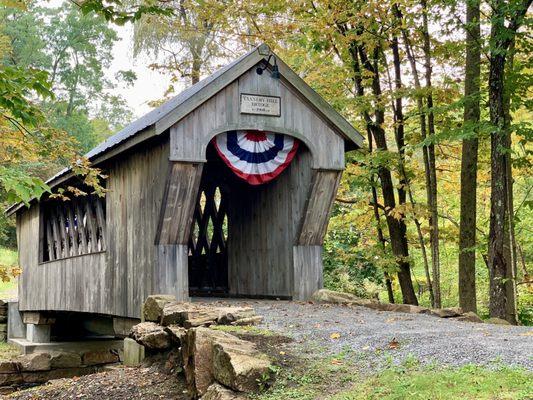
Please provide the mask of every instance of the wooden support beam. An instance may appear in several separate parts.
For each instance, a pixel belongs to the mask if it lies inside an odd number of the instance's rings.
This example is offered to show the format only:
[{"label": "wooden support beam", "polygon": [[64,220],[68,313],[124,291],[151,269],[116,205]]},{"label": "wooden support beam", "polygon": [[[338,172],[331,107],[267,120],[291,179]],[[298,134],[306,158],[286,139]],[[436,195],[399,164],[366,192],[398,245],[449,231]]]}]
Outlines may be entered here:
[{"label": "wooden support beam", "polygon": [[203,166],[201,163],[175,162],[170,162],[169,171],[164,194],[161,206],[160,216],[155,244],[183,244],[187,245],[193,218],[194,210],[200,183]]}]

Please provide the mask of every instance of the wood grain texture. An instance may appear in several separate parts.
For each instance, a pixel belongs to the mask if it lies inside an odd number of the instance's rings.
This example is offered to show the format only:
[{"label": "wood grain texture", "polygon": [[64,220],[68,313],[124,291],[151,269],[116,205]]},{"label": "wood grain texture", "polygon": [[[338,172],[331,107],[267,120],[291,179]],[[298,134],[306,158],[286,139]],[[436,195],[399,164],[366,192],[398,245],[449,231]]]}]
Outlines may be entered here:
[{"label": "wood grain texture", "polygon": [[[171,146],[170,159],[176,161],[205,161],[206,148],[212,137],[221,132],[238,129],[256,129],[289,134],[302,140],[310,150],[313,155],[313,168],[340,170],[344,169],[344,140],[306,101],[300,97],[280,80],[273,80],[269,74],[258,75],[254,67],[233,82],[182,119],[170,128]],[[239,109],[240,93],[269,95],[281,97],[281,117],[241,114]]]},{"label": "wood grain texture", "polygon": [[[20,261],[23,271],[19,281],[20,311],[64,310],[105,314],[135,318],[140,316],[140,306],[147,296],[163,288],[176,288],[178,279],[177,270],[165,271],[168,281],[174,280],[174,286],[167,283],[163,286],[159,280],[161,272],[158,267],[161,257],[154,243],[168,169],[168,142],[146,148],[125,158],[113,160],[106,168],[109,175],[107,183],[106,210],[107,225],[102,234],[105,251],[77,256],[43,263],[39,263],[39,247],[37,239],[39,235],[40,208],[38,204],[17,215],[17,221]],[[60,241],[61,235],[58,222],[45,227],[47,234]],[[80,246],[89,249],[95,245],[80,231]],[[88,229],[97,229],[99,218],[103,218],[103,210],[97,210],[91,219],[93,227]],[[74,208],[82,213],[84,205],[76,202]],[[166,261],[163,266],[172,264]]]},{"label": "wood grain texture", "polygon": [[294,270],[293,265],[293,246],[296,240],[297,227],[304,212],[306,194],[308,193],[311,181],[311,153],[302,145],[289,167],[275,180],[268,184],[255,187],[236,181],[231,187],[228,205],[228,222],[229,226],[228,249],[228,261],[230,294],[239,295],[291,297],[293,293]]},{"label": "wood grain texture", "polygon": [[329,220],[329,215],[331,211],[342,173],[339,171],[333,171],[317,170],[313,172],[313,179],[304,215],[299,232],[297,245],[322,245]]},{"label": "wood grain texture", "polygon": [[294,284],[292,296],[292,300],[300,300],[302,301],[310,299],[313,293],[317,290],[323,287],[323,275],[322,252],[322,246],[319,245],[315,246],[293,246],[294,270]]},{"label": "wood grain texture", "polygon": [[198,163],[171,162],[169,166],[169,171],[162,202],[158,227],[157,234],[155,241],[158,244],[187,244],[188,242],[195,204],[198,194],[203,165]]}]

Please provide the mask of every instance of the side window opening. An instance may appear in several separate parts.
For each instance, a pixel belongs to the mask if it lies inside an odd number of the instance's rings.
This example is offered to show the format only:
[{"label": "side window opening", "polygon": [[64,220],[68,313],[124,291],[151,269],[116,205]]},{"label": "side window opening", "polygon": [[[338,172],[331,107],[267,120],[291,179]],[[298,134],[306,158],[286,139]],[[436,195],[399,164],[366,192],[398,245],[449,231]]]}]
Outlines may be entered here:
[{"label": "side window opening", "polygon": [[95,195],[79,196],[68,201],[52,199],[41,202],[41,211],[40,262],[47,262],[87,254],[105,251],[106,233],[105,198],[101,198]]}]

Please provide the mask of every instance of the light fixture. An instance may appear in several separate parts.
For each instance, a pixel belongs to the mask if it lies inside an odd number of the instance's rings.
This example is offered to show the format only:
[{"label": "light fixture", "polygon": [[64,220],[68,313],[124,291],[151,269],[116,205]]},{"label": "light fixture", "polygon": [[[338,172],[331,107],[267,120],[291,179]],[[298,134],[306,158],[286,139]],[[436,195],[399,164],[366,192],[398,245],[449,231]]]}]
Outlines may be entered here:
[{"label": "light fixture", "polygon": [[276,58],[273,54],[270,54],[264,66],[259,66],[256,68],[256,72],[258,75],[262,75],[264,70],[266,70],[271,58],[274,58],[274,64],[272,68],[271,75],[272,79],[280,79],[280,74]]}]

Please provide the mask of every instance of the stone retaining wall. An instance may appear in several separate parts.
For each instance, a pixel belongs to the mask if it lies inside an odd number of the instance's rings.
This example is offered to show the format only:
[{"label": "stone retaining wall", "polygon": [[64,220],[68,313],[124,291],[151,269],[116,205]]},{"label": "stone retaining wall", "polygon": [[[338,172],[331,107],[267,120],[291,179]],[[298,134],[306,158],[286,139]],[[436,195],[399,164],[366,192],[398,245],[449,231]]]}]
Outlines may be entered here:
[{"label": "stone retaining wall", "polygon": [[143,317],[145,321],[133,327],[130,336],[133,340],[126,339],[124,346],[126,364],[137,365],[145,353],[156,355],[165,352],[172,361],[172,369],[185,373],[189,396],[195,399],[210,400],[234,400],[245,399],[246,394],[257,392],[270,381],[271,363],[266,355],[258,351],[255,344],[225,332],[209,328],[216,325],[252,325],[260,322],[262,318],[255,315],[254,309],[249,307],[222,307],[192,303],[177,302],[168,296],[150,296],[144,304]]},{"label": "stone retaining wall", "polygon": [[52,352],[48,353],[44,352],[28,354],[19,356],[11,360],[4,361],[0,361],[0,393],[4,394],[12,392],[21,387],[44,383],[52,379],[56,379],[84,375],[98,372],[107,364],[116,363],[121,360],[117,351],[89,351],[82,353]]},{"label": "stone retaining wall", "polygon": [[0,342],[6,342],[7,340],[8,315],[8,305],[7,301],[1,300],[0,301]]}]

